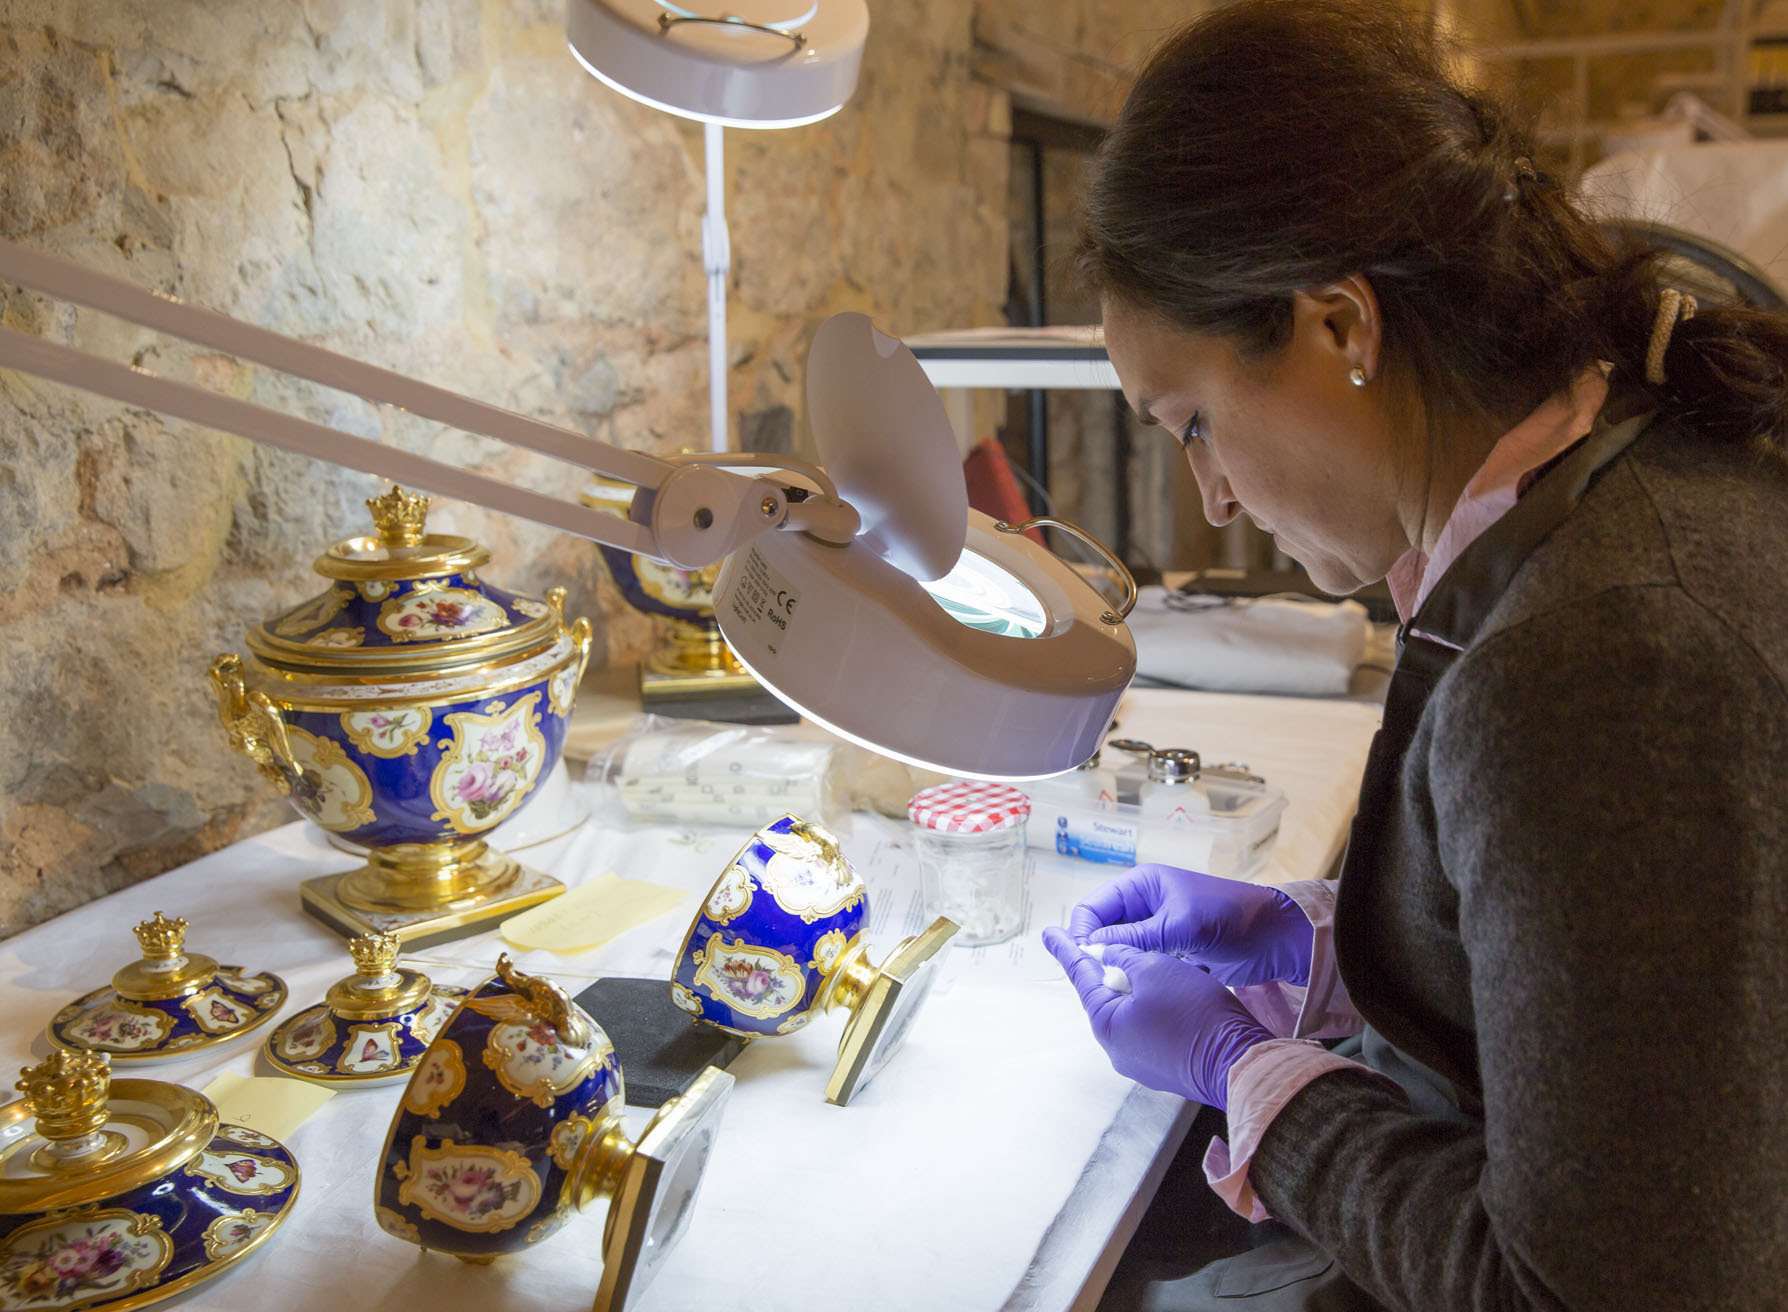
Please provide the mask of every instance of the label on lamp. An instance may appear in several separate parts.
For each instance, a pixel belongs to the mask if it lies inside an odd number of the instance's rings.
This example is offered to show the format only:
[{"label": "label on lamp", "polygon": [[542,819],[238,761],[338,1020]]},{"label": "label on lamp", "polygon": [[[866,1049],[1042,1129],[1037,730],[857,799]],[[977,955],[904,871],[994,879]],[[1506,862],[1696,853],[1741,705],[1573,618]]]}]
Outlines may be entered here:
[{"label": "label on lamp", "polygon": [[730,608],[736,619],[750,628],[768,654],[778,655],[783,637],[787,635],[795,619],[799,595],[782,575],[773,568],[754,545],[747,552],[729,601]]}]

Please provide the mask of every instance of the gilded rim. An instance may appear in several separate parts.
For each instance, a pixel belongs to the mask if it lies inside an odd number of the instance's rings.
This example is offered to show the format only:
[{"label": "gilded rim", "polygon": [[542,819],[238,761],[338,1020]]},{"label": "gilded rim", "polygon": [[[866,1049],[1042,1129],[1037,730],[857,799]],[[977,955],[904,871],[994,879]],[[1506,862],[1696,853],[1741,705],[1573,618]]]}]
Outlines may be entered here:
[{"label": "gilded rim", "polygon": [[429,578],[461,572],[484,565],[491,559],[489,550],[462,536],[443,534],[426,534],[417,548],[405,548],[413,553],[409,558],[358,560],[335,554],[340,547],[374,550],[385,549],[384,541],[375,533],[343,539],[317,558],[312,566],[315,572],[325,577],[347,581],[389,580],[396,581]]},{"label": "gilded rim", "polygon": [[[276,1000],[264,1008],[256,1007],[254,1017],[249,1024],[228,1033],[207,1036],[201,1041],[170,1050],[164,1047],[136,1053],[123,1053],[102,1049],[92,1049],[64,1041],[55,1034],[55,1021],[45,1027],[45,1036],[52,1046],[76,1052],[104,1052],[114,1065],[147,1064],[156,1062],[178,1060],[236,1040],[255,1031],[275,1018],[288,999],[288,989],[284,980],[271,972],[252,972],[274,981],[274,988],[260,997],[271,996]],[[112,985],[106,985],[76,999],[71,1005],[82,1006],[101,992],[112,989]]]},{"label": "gilded rim", "polygon": [[[275,1055],[273,1043],[278,1034],[277,1030],[263,1042],[260,1050],[267,1063],[281,1073],[302,1081],[324,1087],[348,1085],[373,1085],[407,1080],[433,1045],[432,1040],[410,1060],[391,1070],[365,1074],[319,1074],[299,1069]],[[457,1003],[436,1034],[437,1038],[444,1033],[458,1012]],[[437,994],[432,987],[427,998],[453,996]],[[401,1012],[388,1018],[395,1021],[406,1013]],[[462,1004],[469,991],[458,1000]],[[301,1012],[287,1019],[294,1021]]]},{"label": "gilded rim", "polygon": [[462,640],[417,646],[395,646],[388,648],[321,648],[275,636],[262,623],[247,633],[246,645],[256,658],[275,669],[338,676],[358,673],[383,677],[409,672],[437,673],[502,657],[546,650],[560,631],[560,618],[551,612],[518,625]]},{"label": "gilded rim", "polygon": [[491,676],[488,681],[464,688],[416,694],[325,698],[304,696],[305,686],[329,686],[358,682],[382,682],[390,673],[359,676],[343,674],[307,674],[291,672],[253,660],[246,671],[251,691],[265,692],[281,711],[338,713],[344,710],[399,708],[413,706],[441,706],[493,696],[547,681],[584,657],[583,649],[567,630],[559,637],[565,648],[561,655],[539,669],[520,675],[503,671],[537,657],[539,653],[525,653],[479,667],[441,672],[441,677],[460,678],[486,670]]},{"label": "gilded rim", "polygon": [[273,1140],[291,1161],[294,1177],[285,1205],[272,1216],[272,1222],[235,1253],[219,1261],[208,1261],[181,1277],[124,1299],[93,1305],[99,1312],[132,1312],[171,1298],[224,1273],[256,1252],[284,1223],[298,1199],[301,1187],[301,1171],[291,1150],[278,1140]]},{"label": "gilded rim", "polygon": [[[156,1080],[124,1079],[111,1082],[109,1102],[144,1102],[169,1113],[172,1123],[160,1138],[129,1155],[104,1164],[57,1190],[49,1178],[29,1180],[0,1178],[0,1215],[36,1213],[101,1201],[162,1179],[198,1155],[216,1137],[220,1121],[215,1107],[204,1095],[182,1086]],[[0,1136],[34,1117],[24,1098],[0,1107]]]}]

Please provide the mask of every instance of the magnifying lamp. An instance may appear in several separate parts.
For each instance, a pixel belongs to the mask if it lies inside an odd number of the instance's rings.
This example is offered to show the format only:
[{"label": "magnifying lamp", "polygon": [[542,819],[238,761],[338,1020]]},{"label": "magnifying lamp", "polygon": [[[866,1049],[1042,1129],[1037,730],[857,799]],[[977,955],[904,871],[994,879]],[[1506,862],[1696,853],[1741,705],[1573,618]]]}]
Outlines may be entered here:
[{"label": "magnifying lamp", "polygon": [[723,128],[772,129],[798,127],[830,117],[846,103],[856,87],[869,24],[865,0],[729,0],[726,11],[711,14],[679,0],[567,0],[568,48],[583,68],[611,89],[656,109],[704,123],[707,206],[701,227],[709,306],[710,450],[728,449],[726,299],[731,260],[725,205]]},{"label": "magnifying lamp", "polygon": [[1072,526],[1052,521],[1092,545],[1126,589],[1113,608],[1081,576],[1022,532],[969,509],[955,442],[940,400],[909,350],[856,313],[833,316],[817,332],[809,357],[808,402],[822,464],[744,452],[663,458],[614,446],[204,310],[0,240],[0,278],[382,404],[547,455],[636,488],[626,515],[558,498],[2,327],[0,366],[468,502],[692,569],[724,560],[714,594],[718,621],[727,643],[766,688],[809,719],[863,746],[925,768],[988,780],[1039,778],[1073,769],[1091,756],[1135,670],[1135,647],[1123,619],[1135,599],[1135,584],[1119,560]]}]

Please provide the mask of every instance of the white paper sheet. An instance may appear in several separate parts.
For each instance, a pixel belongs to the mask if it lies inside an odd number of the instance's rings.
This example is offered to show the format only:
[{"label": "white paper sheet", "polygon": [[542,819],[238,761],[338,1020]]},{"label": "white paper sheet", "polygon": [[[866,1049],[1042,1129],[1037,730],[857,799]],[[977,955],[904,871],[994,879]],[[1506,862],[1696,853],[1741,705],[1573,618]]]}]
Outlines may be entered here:
[{"label": "white paper sheet", "polygon": [[[640,1305],[647,1312],[713,1307],[759,1310],[1057,1307],[1084,1277],[1174,1125],[1170,1107],[1113,1073],[1092,1041],[1076,999],[1035,936],[1111,870],[1042,855],[1032,876],[1027,930],[1009,945],[954,951],[903,1053],[848,1109],[826,1105],[822,1093],[842,1021],[831,1016],[788,1038],[757,1043],[731,1067],[738,1081],[689,1232]],[[373,1171],[400,1089],[345,1091],[297,1130],[290,1144],[304,1170],[302,1192],[286,1231],[247,1264],[182,1301],[196,1312],[314,1308],[585,1309],[598,1280],[602,1211],[598,1206],[527,1255],[480,1268],[421,1252],[376,1230],[371,1213]],[[157,910],[188,917],[193,950],[283,975],[292,991],[284,1015],[310,1004],[351,967],[339,939],[298,911],[298,881],[354,863],[297,822],[103,899],[0,944],[0,1034],[18,1066],[47,1053],[41,1027],[62,1003],[102,983],[136,953],[129,927]],[[1351,703],[1137,691],[1122,706],[1123,732],[1248,762],[1291,796],[1283,833],[1263,878],[1309,878],[1325,871],[1341,844],[1377,710]],[[743,830],[599,829],[593,825],[528,852],[530,862],[573,884],[609,871],[685,889],[683,906],[579,959],[526,953],[518,960],[577,989],[604,973],[666,976],[698,900],[746,835]],[[878,955],[921,923],[916,864],[902,822],[860,815],[840,835],[871,886],[871,937]],[[441,983],[475,984],[503,947],[493,932],[414,955]],[[142,1072],[200,1088],[219,1071],[270,1074],[255,1058],[256,1042]]]}]

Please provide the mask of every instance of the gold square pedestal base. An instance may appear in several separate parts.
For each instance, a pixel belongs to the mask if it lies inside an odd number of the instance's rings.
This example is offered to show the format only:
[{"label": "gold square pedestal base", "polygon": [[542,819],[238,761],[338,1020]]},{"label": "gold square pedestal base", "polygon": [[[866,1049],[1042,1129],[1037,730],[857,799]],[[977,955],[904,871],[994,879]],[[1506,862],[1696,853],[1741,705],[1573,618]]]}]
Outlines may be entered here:
[{"label": "gold square pedestal base", "polygon": [[513,880],[494,894],[467,898],[435,908],[370,913],[347,905],[338,897],[338,886],[352,871],[314,878],[301,883],[301,900],[304,911],[346,938],[376,932],[395,934],[406,949],[417,949],[474,935],[492,928],[505,918],[557,896],[566,887],[557,879],[523,864]]}]

